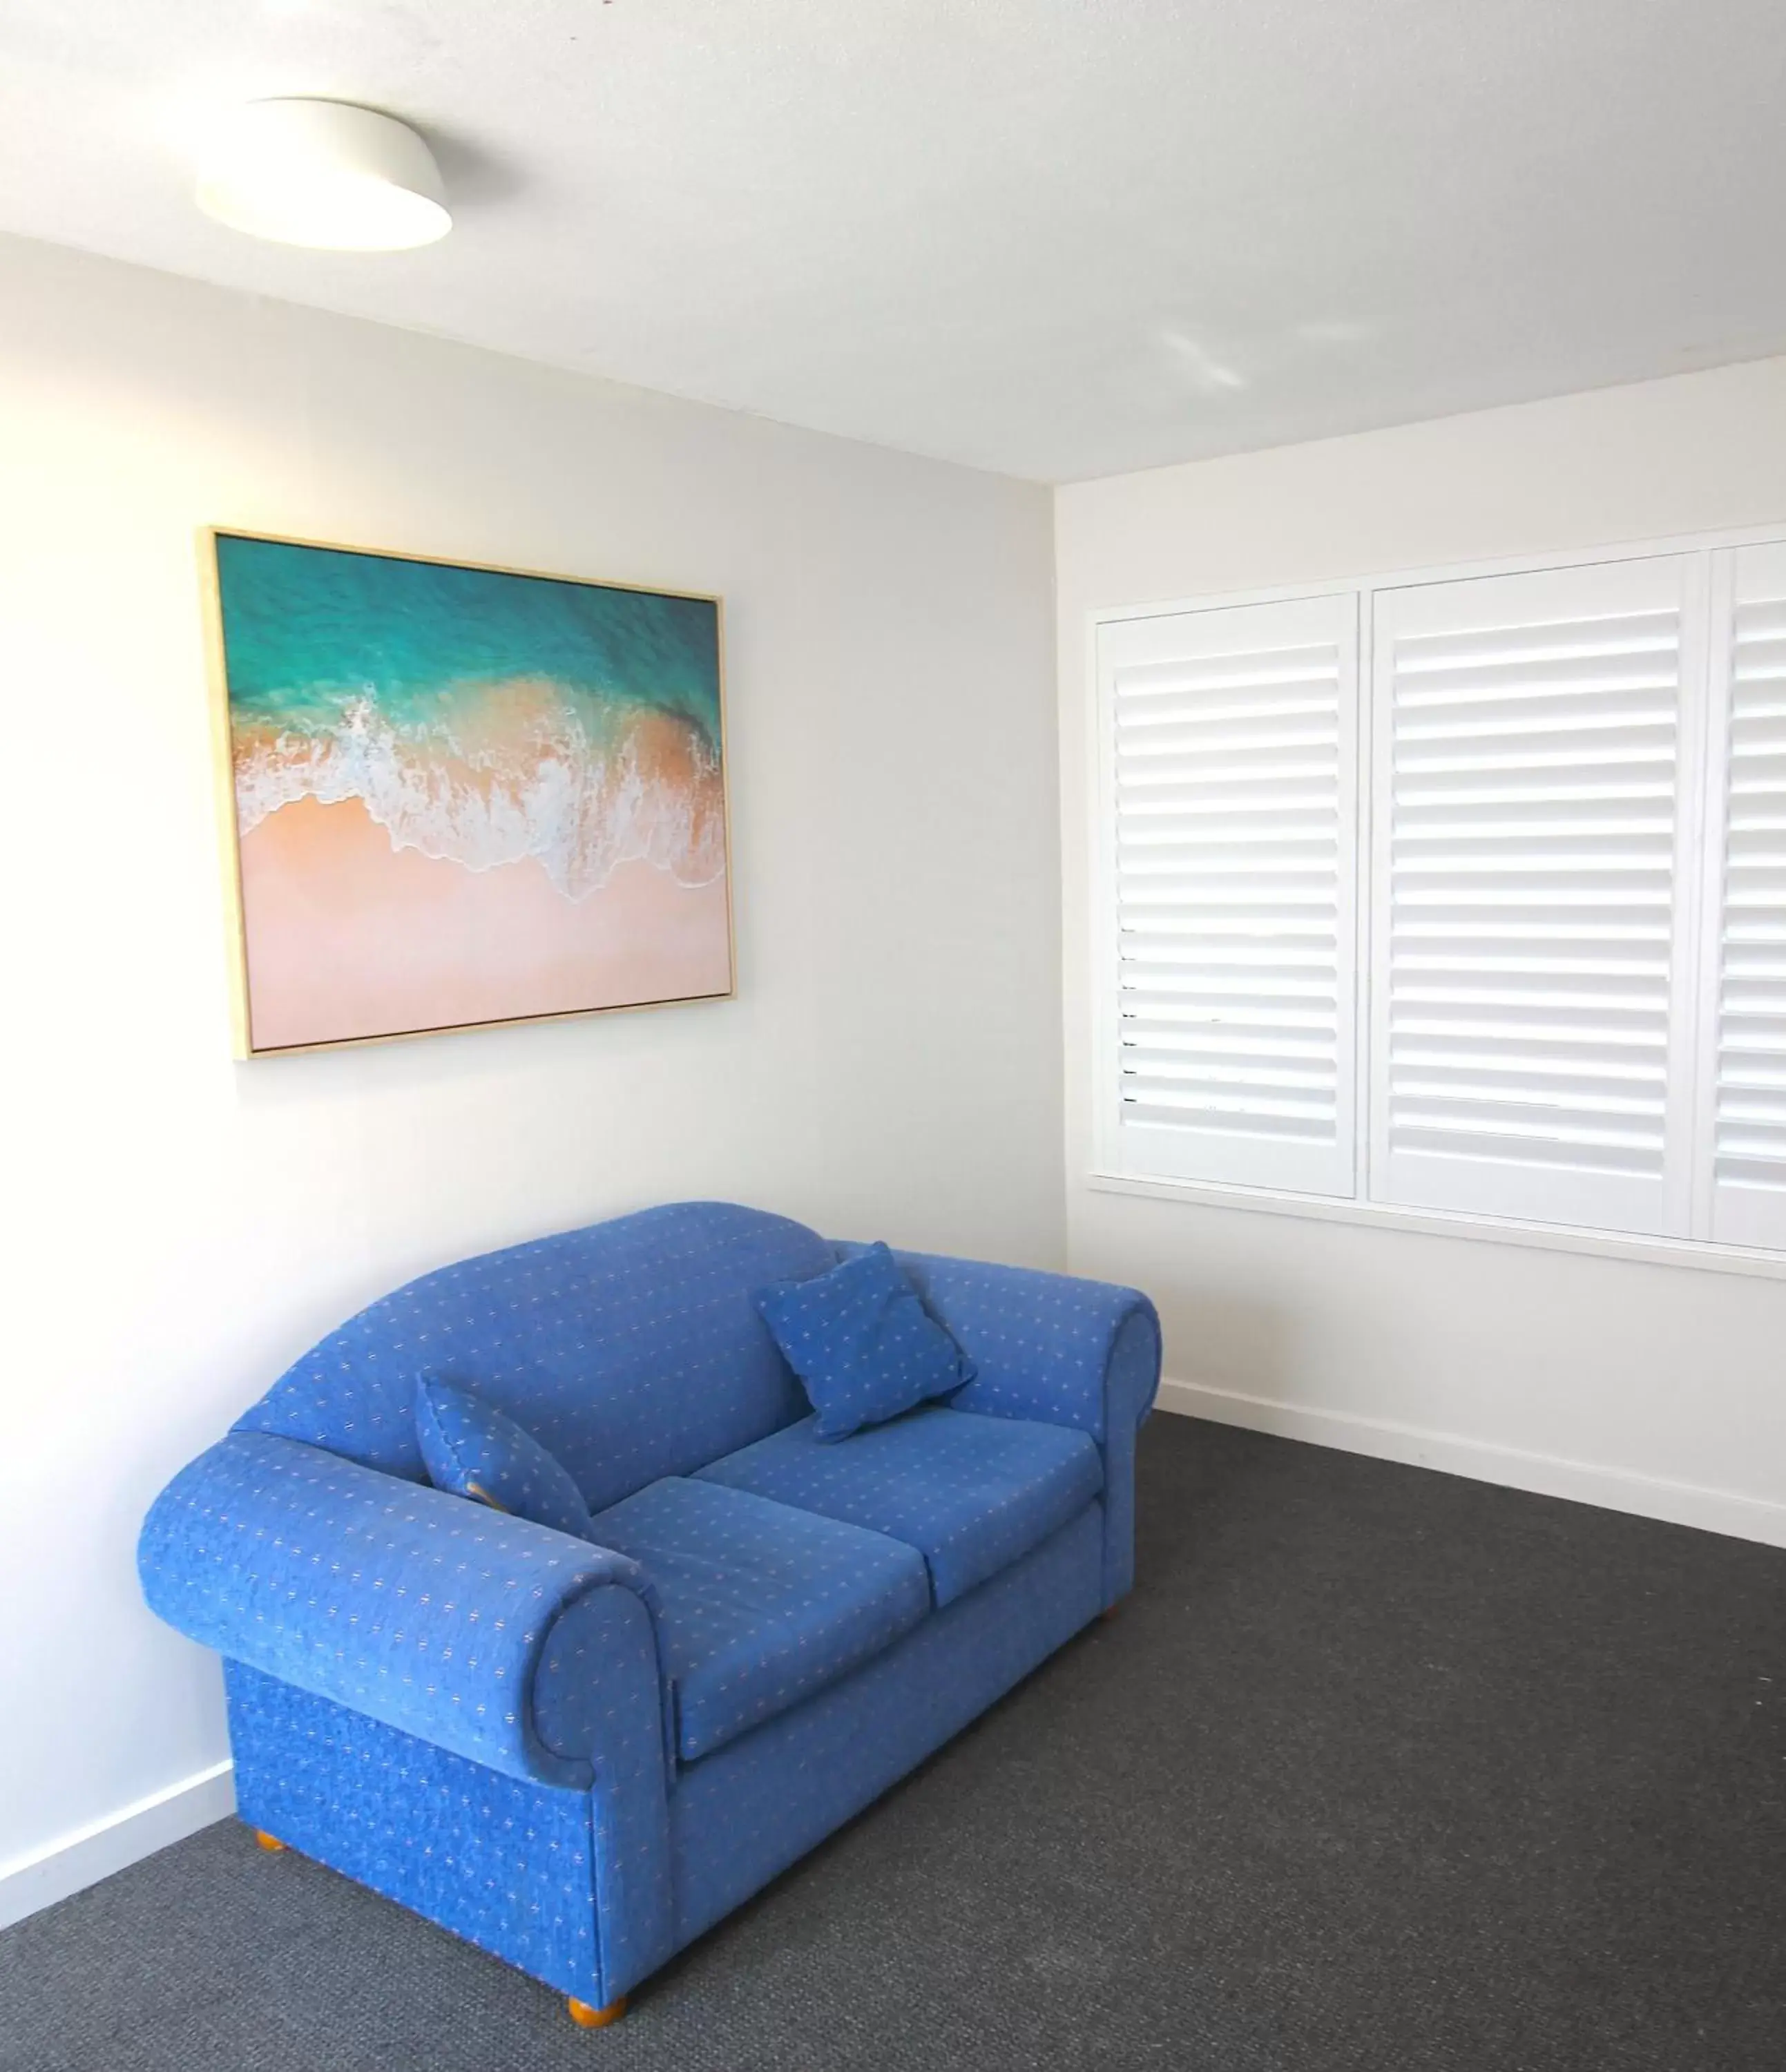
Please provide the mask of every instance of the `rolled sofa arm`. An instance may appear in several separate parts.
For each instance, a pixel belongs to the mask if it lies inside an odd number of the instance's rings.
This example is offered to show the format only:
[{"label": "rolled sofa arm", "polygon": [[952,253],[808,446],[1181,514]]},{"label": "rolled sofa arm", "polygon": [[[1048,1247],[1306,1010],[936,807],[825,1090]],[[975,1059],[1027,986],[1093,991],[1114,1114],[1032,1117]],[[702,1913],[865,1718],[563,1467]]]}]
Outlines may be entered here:
[{"label": "rolled sofa arm", "polygon": [[1115,1426],[1138,1426],[1152,1406],[1159,1380],[1161,1332],[1153,1303],[1139,1290],[1070,1276],[914,1252],[895,1255],[930,1309],[975,1363],[976,1379],[950,1400],[957,1409],[1070,1425],[1087,1431],[1102,1444]]},{"label": "rolled sofa arm", "polygon": [[534,1724],[535,1676],[560,1618],[592,1594],[611,1602],[633,1656],[615,1682],[644,1739],[659,1743],[663,1700],[645,1574],[628,1556],[274,1435],[236,1433],[211,1449],[176,1477],[152,1507],[138,1543],[138,1569],[150,1607],[187,1636],[262,1671],[516,1778],[586,1790],[594,1777],[593,1750],[553,1733],[549,1747]]},{"label": "rolled sofa arm", "polygon": [[969,1412],[1075,1427],[1089,1433],[1099,1445],[1105,1469],[1104,1604],[1111,1605],[1132,1586],[1134,1574],[1134,1466],[1136,1434],[1156,1400],[1161,1366],[1161,1333],[1155,1305],[1137,1289],[1068,1276],[922,1253],[897,1252],[896,1256],[928,1305],[975,1363],[976,1379],[950,1399],[951,1407]]}]

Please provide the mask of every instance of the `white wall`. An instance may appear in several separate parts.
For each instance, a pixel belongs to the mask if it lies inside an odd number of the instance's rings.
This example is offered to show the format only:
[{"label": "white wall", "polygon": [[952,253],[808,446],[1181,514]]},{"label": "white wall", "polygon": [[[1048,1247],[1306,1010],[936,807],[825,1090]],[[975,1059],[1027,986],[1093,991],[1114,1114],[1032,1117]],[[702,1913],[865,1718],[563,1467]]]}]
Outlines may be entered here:
[{"label": "white wall", "polygon": [[[32,1869],[20,1863],[217,1763],[226,1750],[215,1664],[141,1608],[132,1566],[137,1525],[157,1488],[319,1334],[367,1299],[437,1262],[669,1198],[717,1194],[787,1212],[828,1231],[1050,1265],[1063,1259],[1050,501],[1043,490],[59,251],[0,242],[0,649],[6,993],[5,1494],[0,1506],[0,1857],[16,1911],[171,1832],[167,1808]],[[232,1063],[194,534],[209,522],[725,594],[739,983],[736,1001]],[[214,1813],[227,1783],[182,1803]]]},{"label": "white wall", "polygon": [[1071,486],[1057,494],[1057,568],[1062,734],[1069,1249],[1075,1270],[1139,1282],[1161,1302],[1176,1408],[1786,1543],[1786,1282],[1102,1192],[1090,1188],[1086,615],[1092,609],[1786,520],[1786,359],[1776,360],[1312,445]]}]

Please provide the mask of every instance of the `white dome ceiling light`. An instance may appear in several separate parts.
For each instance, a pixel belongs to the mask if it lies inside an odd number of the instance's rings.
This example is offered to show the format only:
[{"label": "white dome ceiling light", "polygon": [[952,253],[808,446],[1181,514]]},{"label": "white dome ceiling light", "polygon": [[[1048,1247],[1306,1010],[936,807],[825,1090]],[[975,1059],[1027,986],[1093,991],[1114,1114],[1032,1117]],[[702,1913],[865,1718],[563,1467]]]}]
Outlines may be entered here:
[{"label": "white dome ceiling light", "polygon": [[250,235],[314,249],[372,252],[412,249],[437,240],[452,227],[440,172],[427,146],[416,132],[392,117],[359,106],[322,100],[275,99],[249,103],[221,121],[202,155],[196,197],[200,208],[218,220]]}]

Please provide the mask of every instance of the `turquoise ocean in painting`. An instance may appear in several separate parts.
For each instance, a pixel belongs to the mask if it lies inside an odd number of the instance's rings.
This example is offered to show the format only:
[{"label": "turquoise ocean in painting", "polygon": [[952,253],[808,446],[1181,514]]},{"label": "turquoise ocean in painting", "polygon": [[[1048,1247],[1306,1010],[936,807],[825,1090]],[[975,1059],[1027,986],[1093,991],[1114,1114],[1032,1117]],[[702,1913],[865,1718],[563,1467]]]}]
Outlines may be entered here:
[{"label": "turquoise ocean in painting", "polygon": [[578,899],[605,882],[617,865],[641,857],[691,885],[708,882],[725,870],[717,610],[712,602],[221,534],[216,545],[240,829],[245,833],[280,807],[307,796],[327,804],[358,799],[393,842],[477,870],[532,856],[566,895]]}]

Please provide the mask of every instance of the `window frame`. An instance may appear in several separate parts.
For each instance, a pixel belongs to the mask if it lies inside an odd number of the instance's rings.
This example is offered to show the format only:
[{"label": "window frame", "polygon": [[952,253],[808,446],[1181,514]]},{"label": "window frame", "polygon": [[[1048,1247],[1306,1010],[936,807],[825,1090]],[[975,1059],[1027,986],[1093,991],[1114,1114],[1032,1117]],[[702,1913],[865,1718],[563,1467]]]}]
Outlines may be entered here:
[{"label": "window frame", "polygon": [[[1694,868],[1707,883],[1721,874],[1710,794],[1729,662],[1709,640],[1731,563],[1716,557],[1750,546],[1786,545],[1784,521],[1453,563],[1438,563],[1094,609],[1086,612],[1085,658],[1090,969],[1090,1165],[1083,1178],[1092,1191],[1239,1208],[1357,1226],[1385,1227],[1786,1279],[1786,1252],[1736,1244],[1700,1234],[1698,1166],[1703,1163],[1705,1022],[1714,989],[1707,981],[1709,889],[1701,887],[1691,997],[1681,1005],[1694,1054],[1688,1156],[1695,1170],[1694,1235],[1667,1236],[1450,1209],[1400,1207],[1371,1197],[1371,1149],[1376,1125],[1372,1081],[1377,845],[1377,593],[1671,556],[1703,556],[1702,680],[1697,689],[1697,782],[1679,805],[1694,823]],[[1114,734],[1102,694],[1098,642],[1103,627],[1132,621],[1313,598],[1352,597],[1355,610],[1357,886],[1353,1049],[1355,1077],[1353,1194],[1345,1197],[1213,1180],[1144,1177],[1120,1170],[1120,1010],[1116,902]]]}]

